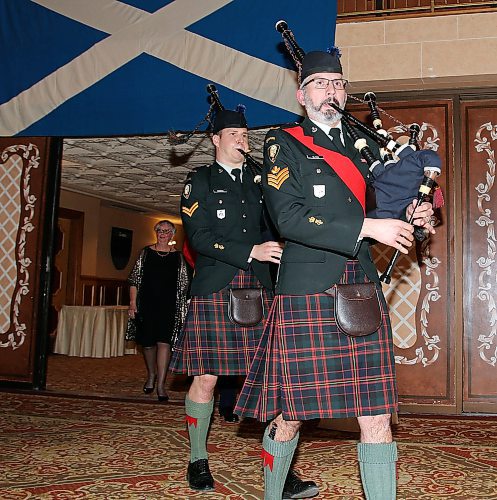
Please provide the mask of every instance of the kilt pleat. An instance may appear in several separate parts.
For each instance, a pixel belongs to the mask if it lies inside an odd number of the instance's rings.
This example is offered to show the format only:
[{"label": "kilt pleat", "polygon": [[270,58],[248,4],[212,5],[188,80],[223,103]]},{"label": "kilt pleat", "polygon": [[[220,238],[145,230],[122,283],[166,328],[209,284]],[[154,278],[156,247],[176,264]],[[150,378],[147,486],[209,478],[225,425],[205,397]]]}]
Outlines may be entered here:
[{"label": "kilt pleat", "polygon": [[263,288],[264,314],[263,320],[257,326],[246,328],[234,324],[229,320],[228,313],[229,289],[263,287],[250,268],[248,271],[240,270],[227,287],[210,295],[192,297],[182,331],[174,348],[170,368],[173,373],[185,373],[192,375],[212,374],[217,375],[245,375],[247,372],[262,334],[266,317],[271,305],[273,293]]},{"label": "kilt pleat", "polygon": [[[277,295],[273,302],[263,334],[236,406],[235,412],[245,417],[252,417],[265,422],[282,413],[285,420],[305,420],[319,418],[341,418],[392,413],[397,410],[397,399],[393,345],[387,305],[379,288],[382,323],[377,332],[364,337],[349,337],[338,330],[334,316],[333,298],[323,293],[308,295]],[[348,261],[341,283],[365,282],[369,281],[356,261]]]}]

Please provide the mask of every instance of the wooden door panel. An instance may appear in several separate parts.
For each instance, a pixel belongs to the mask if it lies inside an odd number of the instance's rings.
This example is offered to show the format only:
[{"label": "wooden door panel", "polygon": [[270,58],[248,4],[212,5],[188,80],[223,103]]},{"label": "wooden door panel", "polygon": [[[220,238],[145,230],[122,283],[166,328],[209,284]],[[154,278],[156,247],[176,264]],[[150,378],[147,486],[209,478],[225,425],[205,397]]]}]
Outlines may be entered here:
[{"label": "wooden door panel", "polygon": [[[430,412],[455,412],[456,401],[455,384],[455,346],[453,316],[454,305],[452,291],[454,286],[452,262],[449,253],[453,236],[451,228],[453,168],[452,125],[453,106],[451,100],[429,101],[389,102],[380,106],[389,114],[382,114],[383,125],[396,139],[409,134],[398,122],[407,125],[417,123],[421,126],[420,141],[421,148],[436,150],[442,159],[443,173],[437,180],[441,187],[447,204],[437,212],[434,221],[438,233],[424,242],[416,245],[407,256],[401,256],[397,262],[390,285],[383,286],[390,309],[394,338],[399,397],[404,408],[414,411],[419,407],[426,411],[426,406],[430,405]],[[391,248],[375,244],[373,254],[380,273],[385,270],[393,252]],[[368,122],[368,110],[358,105],[357,117]]]},{"label": "wooden door panel", "polygon": [[[50,242],[43,238],[51,232],[47,206],[53,204],[53,200],[48,201],[46,196],[55,196],[53,190],[60,160],[59,140],[44,138],[0,138],[0,229],[0,250],[2,271],[0,281],[0,381],[33,383],[36,367],[40,358],[44,356],[46,350],[42,347],[45,310],[41,315],[38,307],[48,285],[49,266],[48,255]],[[46,183],[51,176],[51,184]]]},{"label": "wooden door panel", "polygon": [[463,148],[464,168],[463,172],[464,234],[464,294],[463,298],[464,320],[464,411],[497,411],[497,310],[496,306],[497,294],[497,265],[495,261],[497,242],[494,222],[497,209],[497,192],[495,186],[495,176],[497,141],[497,100],[462,103],[462,114],[464,122],[463,137]]}]

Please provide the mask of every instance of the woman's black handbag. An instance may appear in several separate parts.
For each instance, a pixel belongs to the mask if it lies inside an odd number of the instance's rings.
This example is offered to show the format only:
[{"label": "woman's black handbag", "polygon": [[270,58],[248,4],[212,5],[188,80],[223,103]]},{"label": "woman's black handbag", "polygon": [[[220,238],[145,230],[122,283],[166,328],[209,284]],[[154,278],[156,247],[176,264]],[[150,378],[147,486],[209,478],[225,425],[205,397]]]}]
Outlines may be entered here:
[{"label": "woman's black handbag", "polygon": [[254,326],[261,322],[263,315],[263,301],[262,288],[243,288],[239,289],[230,289],[229,292],[228,315],[231,322],[243,327],[249,327]]}]

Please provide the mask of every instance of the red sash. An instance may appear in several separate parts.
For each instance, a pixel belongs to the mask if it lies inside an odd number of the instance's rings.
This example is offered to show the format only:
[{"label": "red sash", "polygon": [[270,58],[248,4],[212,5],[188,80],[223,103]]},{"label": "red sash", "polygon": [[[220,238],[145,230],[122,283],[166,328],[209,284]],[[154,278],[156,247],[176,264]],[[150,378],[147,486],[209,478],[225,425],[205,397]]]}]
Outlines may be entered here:
[{"label": "red sash", "polygon": [[313,137],[304,135],[303,129],[299,126],[284,130],[312,151],[323,157],[324,161],[332,168],[346,185],[360,203],[365,214],[365,202],[366,184],[362,175],[353,162],[345,156],[337,152],[329,150],[314,143]]}]

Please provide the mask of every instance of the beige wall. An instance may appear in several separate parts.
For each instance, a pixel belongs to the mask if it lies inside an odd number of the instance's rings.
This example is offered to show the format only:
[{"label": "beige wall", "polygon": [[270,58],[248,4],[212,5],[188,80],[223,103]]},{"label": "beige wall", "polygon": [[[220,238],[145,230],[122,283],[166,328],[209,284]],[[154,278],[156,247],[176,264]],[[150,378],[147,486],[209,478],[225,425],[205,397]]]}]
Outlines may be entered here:
[{"label": "beige wall", "polygon": [[341,48],[344,73],[351,82],[350,92],[415,90],[423,89],[458,88],[497,86],[497,13],[483,13],[479,14],[467,14],[338,24],[336,31],[336,45]]},{"label": "beige wall", "polygon": [[[141,248],[155,242],[155,236],[153,228],[157,221],[164,219],[168,219],[175,223],[178,230],[175,240],[178,248],[182,248],[183,232],[179,217],[165,214],[159,215],[142,214],[131,210],[121,209],[109,206],[105,200],[69,191],[62,189],[60,195],[60,207],[84,212],[84,224],[83,247],[81,274],[102,278],[125,279],[129,272]],[[110,252],[110,241],[112,227],[118,227],[133,230],[133,243],[130,261],[124,270],[117,270],[113,265]]]}]

